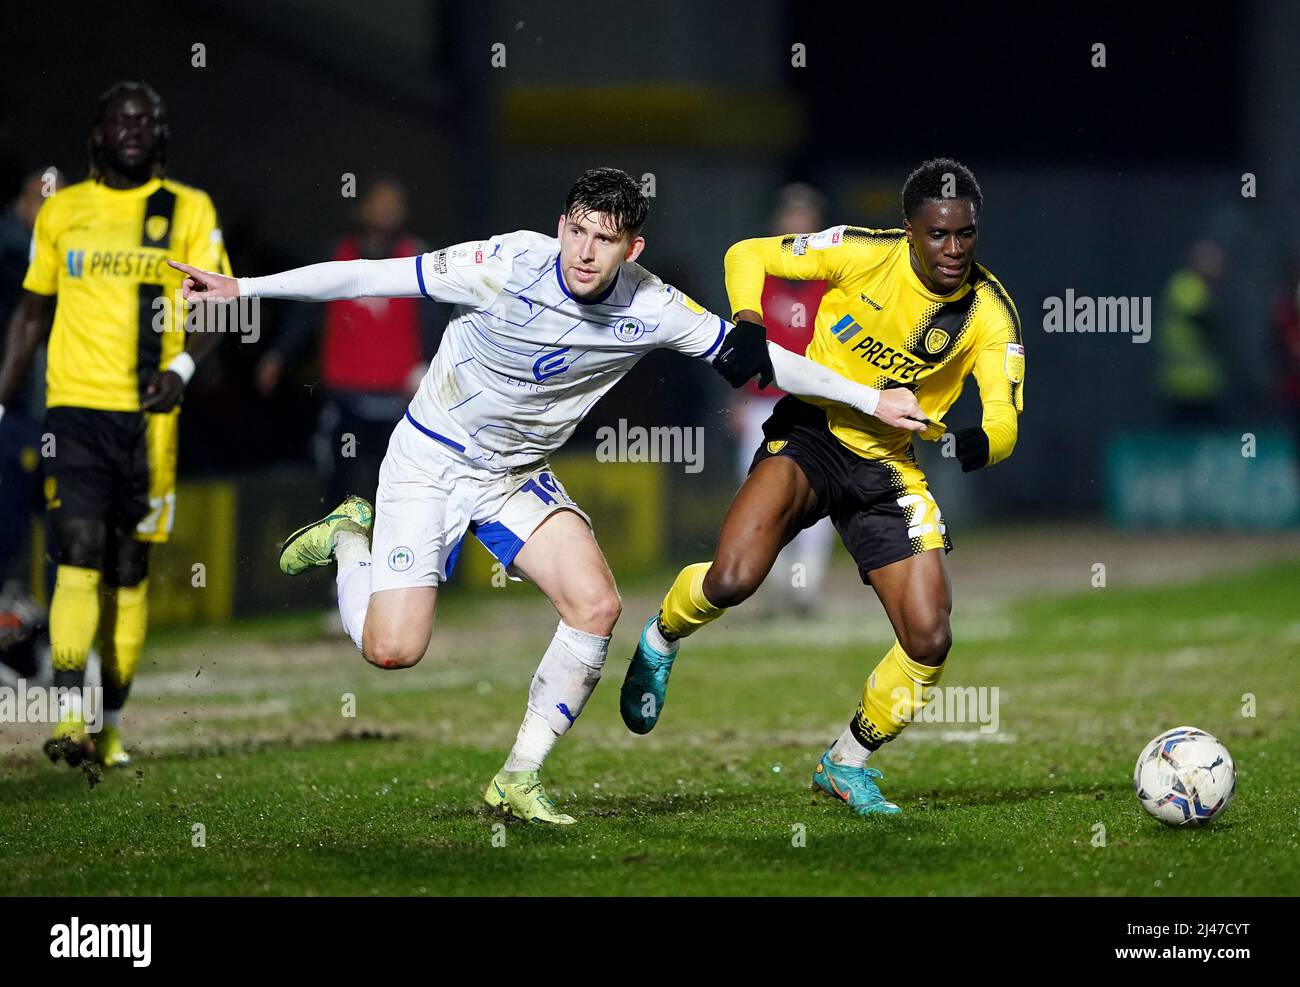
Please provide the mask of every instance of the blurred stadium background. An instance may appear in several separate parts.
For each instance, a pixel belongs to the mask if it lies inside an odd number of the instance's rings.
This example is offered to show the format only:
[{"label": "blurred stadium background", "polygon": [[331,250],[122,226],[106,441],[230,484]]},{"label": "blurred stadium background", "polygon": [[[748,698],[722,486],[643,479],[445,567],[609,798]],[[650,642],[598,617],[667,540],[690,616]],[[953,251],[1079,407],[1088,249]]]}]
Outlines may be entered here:
[{"label": "blurred stadium background", "polygon": [[[669,0],[653,5],[292,0],[278,4],[227,2],[124,3],[106,10],[6,5],[0,37],[0,201],[16,200],[27,176],[51,166],[80,181],[94,99],[117,78],[146,78],[166,99],[171,129],[169,175],[209,191],[220,212],[235,273],[260,274],[315,260],[356,221],[358,199],[341,195],[345,175],[355,175],[358,198],[387,179],[406,188],[409,234],[435,246],[525,227],[550,231],[569,183],[583,168],[609,163],[654,181],[646,265],[714,309],[725,312],[721,259],[729,243],[766,232],[777,191],[792,180],[815,185],[828,199],[827,224],[898,225],[900,183],[920,159],[950,153],[974,168],[987,198],[979,255],[1019,303],[1028,353],[1027,408],[1015,457],[985,474],[966,476],[925,448],[932,488],[957,534],[1033,523],[1179,532],[1258,532],[1241,544],[1260,547],[1300,522],[1296,429],[1300,416],[1300,341],[1296,297],[1300,235],[1300,64],[1294,57],[1300,10],[1287,2],[1063,11],[1043,21],[984,6],[934,14],[903,6],[828,15],[822,6],[773,0],[714,5]],[[260,342],[228,340],[190,386],[182,419],[180,500],[174,539],[157,557],[152,608],[155,626],[219,621],[328,605],[324,584],[280,579],[272,561],[276,540],[327,500],[328,479],[313,463],[313,439],[326,398],[308,314],[286,303],[264,305]],[[726,388],[707,368],[658,353],[601,403],[555,465],[573,494],[594,516],[602,543],[620,579],[707,554],[736,477]],[[1161,326],[1176,318],[1176,277],[1194,268],[1208,293],[1196,327],[1222,384],[1192,415],[1162,381]],[[596,464],[596,430],[624,419],[635,425],[705,426],[704,472],[688,475],[681,465]],[[1044,299],[1075,294],[1152,298],[1154,334],[1146,346],[1125,335],[1055,335],[1043,331]],[[34,511],[35,547],[5,559],[5,571],[45,595],[41,527]],[[21,233],[10,229],[0,299],[5,319],[22,276]],[[488,558],[469,557],[453,593],[488,584]],[[5,479],[15,491],[40,463],[16,453]],[[272,382],[264,357],[291,336],[299,341]],[[974,424],[979,410],[971,385],[948,423]],[[1208,240],[1224,260],[1217,280],[1197,265]],[[205,562],[206,587],[191,587],[193,561]],[[791,44],[806,44],[806,65],[794,66]],[[1254,458],[1240,454],[1245,432],[1256,437]],[[1105,68],[1092,66],[1096,43],[1105,44]],[[39,423],[39,387],[28,410]]]},{"label": "blurred stadium background", "polygon": [[[333,612],[333,578],[283,579],[274,563],[280,538],[332,502],[338,484],[375,484],[375,462],[403,401],[348,401],[329,386],[324,307],[263,304],[257,343],[228,338],[187,387],[175,533],[152,562],[149,639],[124,726],[133,769],[90,779],[43,764],[44,723],[0,723],[0,893],[11,894],[741,893],[746,894],[1294,894],[1297,592],[1300,581],[1300,169],[1300,6],[1287,2],[1016,6],[825,5],[785,0],[635,4],[305,0],[87,4],[0,7],[0,207],[0,320],[6,321],[22,280],[40,176],[51,166],[79,182],[96,98],[117,79],[147,79],[168,104],[170,176],[211,193],[236,275],[263,274],[323,259],[358,228],[437,247],[524,227],[551,232],[572,179],[591,165],[616,165],[654,185],[644,264],[715,310],[725,310],[722,253],[737,239],[769,233],[779,190],[805,182],[826,197],[825,225],[898,226],[900,185],[920,160],[950,154],[973,168],[986,195],[979,256],[1018,302],[1027,350],[1027,396],[1016,454],[993,469],[965,475],[931,443],[918,450],[954,538],[954,664],[944,683],[1005,695],[1000,729],[991,735],[953,723],[920,723],[882,756],[904,825],[876,828],[805,791],[815,752],[841,729],[892,629],[838,545],[815,622],[779,619],[775,584],[693,641],[675,676],[670,720],[646,738],[628,733],[613,700],[635,635],[682,563],[707,558],[737,479],[738,398],[708,368],[665,353],[651,355],[600,403],[553,465],[590,515],[626,599],[604,685],[549,765],[548,789],[589,824],[566,836],[524,827],[501,854],[478,815],[484,783],[511,742],[553,610],[531,587],[495,588],[489,557],[473,544],[446,590],[428,659],[400,676],[370,668],[321,616]],[[0,429],[0,646],[39,619],[47,576],[41,509],[39,364]],[[1242,774],[1232,815],[1201,832],[1165,830],[1132,800],[1132,758],[1157,731],[1189,721],[1222,737]],[[597,431],[616,425],[703,427],[703,465],[599,462]],[[1070,296],[1151,300],[1151,336],[1046,332],[1045,305]],[[447,312],[408,311],[428,351]],[[951,428],[979,420],[973,384],[946,419]],[[340,430],[357,435],[356,459],[338,459]],[[791,825],[807,822],[814,838],[792,853]],[[1111,831],[1111,851],[1094,849],[1097,823]]]}]

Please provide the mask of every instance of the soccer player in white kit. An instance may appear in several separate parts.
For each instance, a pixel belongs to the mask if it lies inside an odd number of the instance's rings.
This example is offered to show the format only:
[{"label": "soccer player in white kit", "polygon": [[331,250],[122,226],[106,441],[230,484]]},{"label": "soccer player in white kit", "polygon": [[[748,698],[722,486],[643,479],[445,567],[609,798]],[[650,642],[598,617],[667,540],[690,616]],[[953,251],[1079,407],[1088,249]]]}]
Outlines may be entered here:
[{"label": "soccer player in white kit", "polygon": [[380,472],[376,508],[356,496],[289,537],[282,549],[279,566],[290,575],[335,561],[342,625],[369,662],[389,670],[419,663],[432,636],[438,585],[450,578],[463,537],[472,533],[514,577],[531,581],[549,598],[561,620],[531,682],[527,710],[512,751],[484,794],[487,805],[523,820],[568,825],[574,818],[558,811],[539,781],[541,765],[554,744],[575,722],[599,680],[621,604],[613,577],[592,533],[589,518],[568,496],[546,458],[566,441],[589,409],[648,351],[661,347],[709,360],[735,387],[756,375],[792,393],[844,403],[901,427],[919,427],[920,410],[909,391],[874,391],[765,341],[761,326],[745,323],[735,327],[637,265],[649,203],[634,178],[616,169],[602,167],[585,173],[569,192],[555,238],[524,230],[406,258],[322,263],[267,277],[233,279],[180,264],[187,299],[220,300],[259,296],[314,301],[362,297],[425,297],[457,305],[439,349],[407,412],[394,429]]}]

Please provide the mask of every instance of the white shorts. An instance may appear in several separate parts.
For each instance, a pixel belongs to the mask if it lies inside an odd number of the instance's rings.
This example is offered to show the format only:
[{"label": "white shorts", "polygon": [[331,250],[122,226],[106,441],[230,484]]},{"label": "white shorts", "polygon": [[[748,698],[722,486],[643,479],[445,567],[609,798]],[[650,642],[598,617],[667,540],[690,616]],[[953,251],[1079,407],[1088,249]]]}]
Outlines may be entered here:
[{"label": "white shorts", "polygon": [[372,591],[436,585],[450,578],[465,534],[473,534],[508,571],[519,551],[544,520],[557,511],[572,510],[590,524],[590,517],[573,503],[547,463],[541,462],[509,472],[490,472],[475,466],[404,417],[395,427],[380,470],[372,542]]}]

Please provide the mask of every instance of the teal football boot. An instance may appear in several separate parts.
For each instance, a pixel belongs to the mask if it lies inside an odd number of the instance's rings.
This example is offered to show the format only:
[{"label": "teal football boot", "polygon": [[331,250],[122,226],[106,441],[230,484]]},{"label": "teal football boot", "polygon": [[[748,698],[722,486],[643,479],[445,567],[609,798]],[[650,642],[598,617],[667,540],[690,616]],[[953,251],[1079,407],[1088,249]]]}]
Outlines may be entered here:
[{"label": "teal football boot", "polygon": [[873,779],[884,777],[881,771],[870,767],[857,768],[832,762],[829,749],[822,757],[813,775],[812,789],[843,802],[856,813],[863,816],[872,814],[893,815],[902,813],[900,807],[886,800]]},{"label": "teal football boot", "polygon": [[662,713],[666,697],[667,684],[677,652],[676,646],[670,653],[659,652],[648,642],[648,631],[658,619],[657,613],[646,623],[636,649],[631,659],[620,694],[620,711],[627,728],[634,733],[644,735],[654,728]]}]

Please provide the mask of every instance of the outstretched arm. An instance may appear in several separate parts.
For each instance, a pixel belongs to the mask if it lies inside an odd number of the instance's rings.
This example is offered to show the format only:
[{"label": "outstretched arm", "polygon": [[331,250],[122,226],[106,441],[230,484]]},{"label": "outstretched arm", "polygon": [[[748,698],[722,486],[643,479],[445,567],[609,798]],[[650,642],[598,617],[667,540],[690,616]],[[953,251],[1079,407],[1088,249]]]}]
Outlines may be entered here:
[{"label": "outstretched arm", "polygon": [[[791,394],[843,404],[895,427],[922,432],[927,424],[914,395],[904,388],[892,388],[882,391],[851,381],[830,369],[765,339],[765,332],[758,312],[740,312],[734,326],[674,289],[668,287],[661,325],[665,345],[689,356],[710,360],[713,367],[736,388],[757,374],[761,385],[774,381],[777,386]],[[752,315],[753,322],[739,317]]]},{"label": "outstretched arm", "polygon": [[817,233],[754,238],[737,242],[728,249],[724,257],[726,287],[732,310],[738,321],[748,313],[758,314],[761,309],[761,297],[766,277],[772,276],[790,280],[822,280],[835,284],[849,278],[860,268],[864,258],[880,250],[880,246],[872,246],[875,231],[846,226],[837,226]]},{"label": "outstretched arm", "polygon": [[504,259],[503,252],[487,250],[497,241],[478,241],[410,257],[375,260],[363,259],[325,262],[262,277],[232,279],[170,260],[169,264],[186,275],[183,285],[185,299],[230,300],[241,297],[266,297],[302,301],[324,301],[370,297],[417,297],[480,308],[490,305],[507,282],[513,261]]},{"label": "outstretched arm", "polygon": [[324,262],[262,277],[236,278],[202,270],[187,264],[169,260],[171,266],[186,275],[182,287],[185,300],[226,301],[244,297],[264,297],[303,301],[324,301],[372,296],[387,297],[412,297],[421,295],[416,269],[416,257],[381,260],[360,260]]},{"label": "outstretched arm", "polygon": [[775,373],[775,383],[781,389],[797,396],[825,400],[848,406],[867,416],[874,417],[891,426],[917,432],[924,431],[927,421],[913,393],[905,388],[890,388],[883,391],[851,381],[828,368],[768,341],[767,345]]}]

